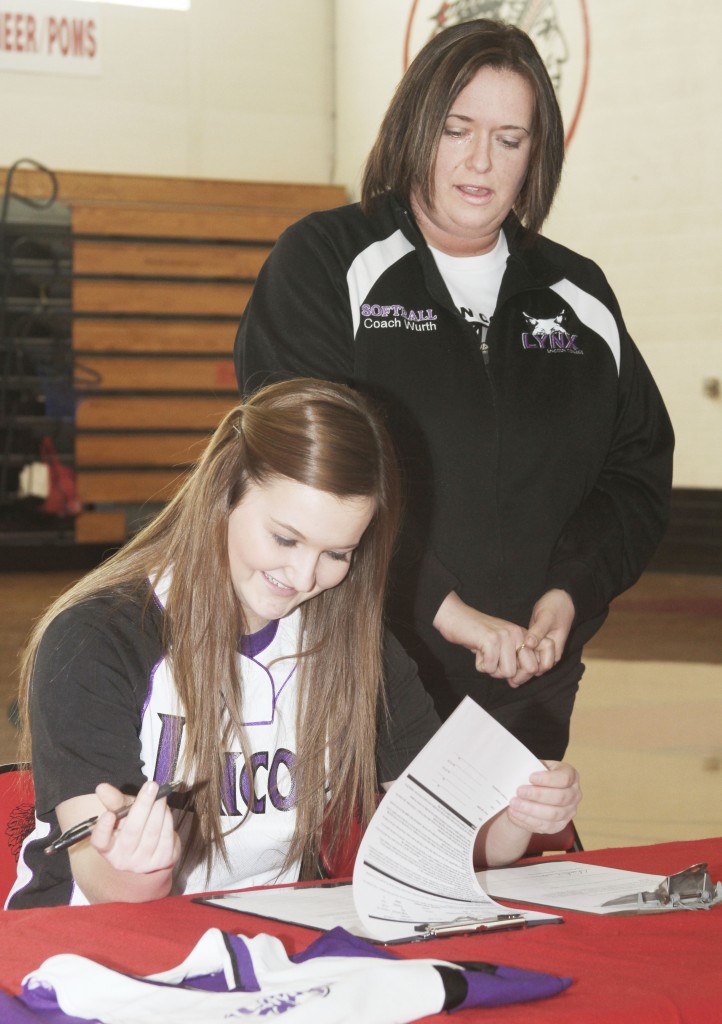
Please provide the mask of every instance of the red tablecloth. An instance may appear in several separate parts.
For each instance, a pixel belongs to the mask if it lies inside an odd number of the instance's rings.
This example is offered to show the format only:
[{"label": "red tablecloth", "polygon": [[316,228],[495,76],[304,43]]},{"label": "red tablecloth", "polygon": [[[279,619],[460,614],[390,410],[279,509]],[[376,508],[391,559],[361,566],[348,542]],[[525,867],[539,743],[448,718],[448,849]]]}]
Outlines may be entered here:
[{"label": "red tablecloth", "polygon": [[[405,957],[431,956],[449,960],[482,960],[573,977],[571,988],[546,1002],[479,1011],[464,1011],[456,1019],[488,1022],[595,1024],[599,1022],[671,1024],[719,1024],[722,1020],[722,906],[707,911],[681,912],[645,917],[605,917],[564,911],[565,924],[521,931],[442,940],[394,948]],[[205,930],[214,927],[251,936],[263,931],[278,935],[290,953],[305,948],[317,932],[192,903],[186,896],[141,905],[111,904],[82,908],[58,908],[0,912],[0,989],[17,994],[24,975],[54,953],[71,952],[91,957],[115,969],[140,974],[162,971],[181,961]],[[714,883],[722,877],[722,837],[690,842],[598,851],[574,855],[570,859],[665,875],[706,860]],[[447,1014],[425,1019],[449,1022]]]}]

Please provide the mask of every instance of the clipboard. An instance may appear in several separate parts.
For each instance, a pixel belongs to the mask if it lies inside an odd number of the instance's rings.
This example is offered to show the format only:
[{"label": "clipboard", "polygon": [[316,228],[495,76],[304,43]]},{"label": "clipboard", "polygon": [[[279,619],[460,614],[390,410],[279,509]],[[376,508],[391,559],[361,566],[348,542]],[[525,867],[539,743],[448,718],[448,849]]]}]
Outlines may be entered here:
[{"label": "clipboard", "polygon": [[482,871],[477,874],[483,887],[497,899],[600,915],[644,915],[673,912],[677,910],[707,910],[722,903],[722,882],[712,884],[705,863],[697,864],[666,877],[621,869],[600,866],[583,862],[551,859],[536,863]]},{"label": "clipboard", "polygon": [[294,884],[264,889],[252,889],[194,897],[192,902],[247,914],[264,919],[327,932],[335,927],[342,927],[348,932],[375,945],[386,946],[420,942],[443,938],[522,929],[548,923],[564,923],[561,917],[507,908],[506,912],[477,918],[461,916],[454,921],[409,923],[409,935],[385,940],[375,939],[366,932],[355,910],[351,882],[328,882]]}]

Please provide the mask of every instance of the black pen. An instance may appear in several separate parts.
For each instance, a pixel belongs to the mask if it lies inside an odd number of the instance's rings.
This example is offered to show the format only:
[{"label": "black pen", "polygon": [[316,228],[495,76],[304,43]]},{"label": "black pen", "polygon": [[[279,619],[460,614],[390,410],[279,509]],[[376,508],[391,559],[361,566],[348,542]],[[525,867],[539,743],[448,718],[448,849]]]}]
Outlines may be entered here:
[{"label": "black pen", "polygon": [[312,881],[305,883],[294,884],[286,887],[298,890],[303,889],[335,888],[338,887],[348,887],[352,884],[349,880],[340,881]]},{"label": "black pen", "polygon": [[[45,854],[50,855],[68,848],[88,837],[99,819],[97,815],[79,823],[66,831],[55,841],[45,848]],[[179,786],[180,782],[164,783],[159,788],[155,800],[159,800],[167,796]],[[127,816],[133,804],[132,803],[125,806],[115,813],[115,818],[119,820]]]}]

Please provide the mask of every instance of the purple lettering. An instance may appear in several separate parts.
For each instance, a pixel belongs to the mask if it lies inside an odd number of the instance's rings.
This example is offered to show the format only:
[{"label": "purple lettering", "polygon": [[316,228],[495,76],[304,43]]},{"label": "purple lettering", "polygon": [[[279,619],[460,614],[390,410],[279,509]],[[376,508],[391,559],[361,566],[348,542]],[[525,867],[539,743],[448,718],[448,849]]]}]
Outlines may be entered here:
[{"label": "purple lettering", "polygon": [[[257,798],[255,790],[255,781],[258,768],[268,769],[268,752],[255,752],[251,757],[251,769],[252,777],[250,781],[245,763],[241,772],[240,785],[241,796],[247,806],[250,806],[251,799],[253,799],[252,811],[257,814],[265,812],[266,797]],[[231,755],[238,759],[241,754]]]},{"label": "purple lettering", "polygon": [[158,713],[161,723],[161,730],[153,779],[160,784],[168,783],[174,780],[177,768],[181,742],[185,721],[184,717]]},{"label": "purple lettering", "polygon": [[[269,774],[268,793],[274,808],[283,811],[291,810],[295,805],[295,769],[296,757],[292,752],[284,748],[279,748],[274,757]],[[288,795],[284,797],[279,790],[278,779],[279,770],[282,766],[287,770],[291,783]]]}]

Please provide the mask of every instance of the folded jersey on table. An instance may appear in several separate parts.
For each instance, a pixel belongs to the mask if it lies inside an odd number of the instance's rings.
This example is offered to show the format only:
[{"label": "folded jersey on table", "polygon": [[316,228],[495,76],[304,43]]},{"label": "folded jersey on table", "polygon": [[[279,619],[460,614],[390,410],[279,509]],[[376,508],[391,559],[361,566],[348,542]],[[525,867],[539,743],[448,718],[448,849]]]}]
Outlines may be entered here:
[{"label": "folded jersey on table", "polygon": [[21,997],[0,996],[0,1019],[9,1024],[42,1020],[48,1024],[73,1024],[79,1020],[118,1024],[151,1024],[171,1020],[178,1024],[211,1024],[227,1020],[282,1016],[295,1024],[357,1024],[413,1021],[444,1010],[494,1006],[548,997],[566,989],[571,980],[542,973],[481,963],[456,964],[429,959],[403,959],[337,928],[316,939],[306,950],[289,958],[280,940],[264,933],[250,938],[209,928],[183,962],[169,971],[143,977],[125,975],[79,955],[61,954],[50,957],[24,979]]}]

